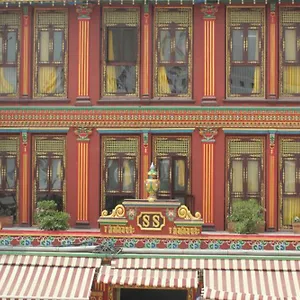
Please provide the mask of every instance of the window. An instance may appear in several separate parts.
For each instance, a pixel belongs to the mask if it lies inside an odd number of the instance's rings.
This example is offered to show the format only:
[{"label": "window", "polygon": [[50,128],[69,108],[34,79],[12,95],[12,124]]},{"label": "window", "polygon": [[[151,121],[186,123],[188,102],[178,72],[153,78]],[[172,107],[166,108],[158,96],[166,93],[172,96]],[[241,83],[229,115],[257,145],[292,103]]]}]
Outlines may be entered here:
[{"label": "window", "polygon": [[13,12],[1,12],[0,15],[0,96],[10,96],[14,97],[18,95],[19,68],[19,42],[20,20],[20,14]]},{"label": "window", "polygon": [[280,31],[281,35],[281,68],[282,72],[280,72],[281,79],[280,90],[281,90],[280,94],[287,96],[299,96],[300,92],[300,8],[282,8],[280,11],[280,15],[281,27]]},{"label": "window", "polygon": [[0,137],[0,215],[13,216],[15,222],[17,221],[18,205],[18,167],[19,139],[16,137]]},{"label": "window", "polygon": [[140,142],[138,137],[102,137],[102,148],[104,151],[102,159],[103,165],[102,171],[103,176],[102,191],[102,209],[106,209],[110,212],[114,209],[116,205],[121,203],[125,199],[133,199],[138,197],[138,180],[139,176],[138,172],[139,162],[139,156]]},{"label": "window", "polygon": [[280,166],[279,195],[280,199],[279,215],[281,228],[291,228],[294,217],[300,215],[300,138],[281,138],[279,143],[280,147],[280,158],[279,162]]},{"label": "window", "polygon": [[154,87],[156,97],[165,96],[188,97],[192,97],[192,82],[191,77],[192,55],[192,44],[191,40],[192,36],[192,8],[168,9],[157,8],[155,11],[155,39],[156,55],[154,55],[154,62],[155,70],[154,77],[155,89]]},{"label": "window", "polygon": [[103,26],[104,30],[103,35],[103,66],[104,70],[103,75],[103,96],[131,96],[138,96],[139,92],[139,10],[135,9],[118,9],[104,8],[104,22]]},{"label": "window", "polygon": [[155,136],[153,142],[154,147],[153,151],[154,157],[154,162],[157,167],[159,179],[160,179],[160,188],[158,194],[158,198],[173,199],[178,199],[182,204],[186,204],[186,201],[191,191],[190,172],[190,152],[191,142],[190,137],[163,137]]},{"label": "window", "polygon": [[264,44],[265,10],[262,8],[245,8],[241,9],[235,8],[227,8],[227,64],[227,97],[264,97],[264,75],[265,71],[264,54]]},{"label": "window", "polygon": [[67,97],[67,33],[68,32],[67,15],[67,11],[46,11],[36,10],[35,27],[35,60],[34,93],[35,97]]},{"label": "window", "polygon": [[35,189],[34,195],[35,201],[35,206],[38,201],[47,200],[54,200],[56,203],[59,211],[65,211],[65,141],[64,137],[35,137],[35,150],[34,163],[35,171],[34,175]]},{"label": "window", "polygon": [[227,143],[227,212],[230,213],[233,201],[238,200],[243,200],[256,199],[259,203],[263,204],[264,200],[264,140],[261,138],[248,138],[228,138]]}]

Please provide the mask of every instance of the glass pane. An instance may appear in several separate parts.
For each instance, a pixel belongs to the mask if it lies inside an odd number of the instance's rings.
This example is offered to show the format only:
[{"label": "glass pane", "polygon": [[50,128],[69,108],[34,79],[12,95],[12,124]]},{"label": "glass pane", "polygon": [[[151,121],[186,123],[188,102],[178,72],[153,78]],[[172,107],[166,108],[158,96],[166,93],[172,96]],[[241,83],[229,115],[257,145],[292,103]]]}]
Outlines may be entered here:
[{"label": "glass pane", "polygon": [[62,193],[44,192],[45,193],[38,192],[36,198],[37,202],[45,200],[53,200],[57,205],[57,210],[62,211],[64,210],[63,199]]},{"label": "glass pane", "polygon": [[118,61],[122,61],[122,54],[121,56],[122,47],[120,47],[120,43],[122,39],[122,30],[119,28],[108,28],[107,31],[107,56],[108,62]]},{"label": "glass pane", "polygon": [[15,94],[17,89],[17,68],[15,67],[0,67],[0,94]]},{"label": "glass pane", "polygon": [[187,94],[188,90],[188,76],[187,67],[185,66],[168,66],[164,67],[159,67],[158,72],[158,93],[161,94]]},{"label": "glass pane", "polygon": [[134,160],[126,159],[127,160],[123,160],[123,166],[122,173],[123,185],[122,190],[125,191],[132,191],[134,190],[135,180],[134,176],[135,162]]},{"label": "glass pane", "polygon": [[123,61],[126,62],[136,62],[137,58],[137,33],[136,28],[127,28],[123,30],[123,42],[122,46],[123,50]]},{"label": "glass pane", "polygon": [[2,34],[0,31],[0,63],[2,63],[3,59],[3,41]]},{"label": "glass pane", "polygon": [[284,163],[284,175],[283,179],[284,185],[284,193],[296,193],[296,161],[289,160],[285,160]]},{"label": "glass pane", "polygon": [[0,216],[13,216],[15,222],[16,218],[17,206],[16,195],[13,191],[12,193],[0,193]]},{"label": "glass pane", "polygon": [[119,177],[119,161],[115,159],[108,159],[107,162],[107,170],[108,174],[107,181],[107,191],[118,191],[119,189],[120,178]]},{"label": "glass pane", "polygon": [[186,171],[185,160],[181,159],[179,159],[174,161],[174,191],[176,192],[181,191],[185,191],[186,189],[186,181],[185,183],[186,177]]},{"label": "glass pane", "polygon": [[107,66],[107,68],[106,89],[107,93],[117,93],[132,94],[136,93],[136,67],[134,66]]},{"label": "glass pane", "polygon": [[48,189],[48,159],[46,158],[39,158],[38,161],[38,189],[40,190],[44,190]]},{"label": "glass pane", "polygon": [[7,166],[6,175],[6,180],[7,188],[12,189],[16,188],[16,159],[14,158],[7,158],[6,161]]},{"label": "glass pane", "polygon": [[40,54],[40,62],[49,62],[49,32],[47,31],[41,31],[40,34],[40,41],[39,45],[40,49],[39,48]]},{"label": "glass pane", "polygon": [[41,66],[38,69],[38,92],[41,94],[59,94],[64,92],[64,69],[63,67]]},{"label": "glass pane", "polygon": [[244,49],[243,47],[244,41],[244,37],[243,30],[239,30],[235,29],[233,30],[232,31],[232,61],[243,61],[243,53]]},{"label": "glass pane", "polygon": [[287,198],[283,198],[283,213],[282,218],[283,226],[291,226],[293,222],[294,217],[300,215],[300,198],[298,197],[285,197]]},{"label": "glass pane", "polygon": [[53,56],[53,60],[56,62],[62,62],[63,60],[63,32],[61,31],[55,31],[54,34],[54,43]]},{"label": "glass pane", "polygon": [[8,37],[7,46],[7,62],[10,63],[14,63],[16,62],[17,54],[17,33],[15,32],[8,32],[7,39]]},{"label": "glass pane", "polygon": [[259,162],[256,160],[250,160],[249,159],[248,164],[247,184],[249,194],[250,193],[259,193]]},{"label": "glass pane", "polygon": [[283,93],[286,94],[300,94],[300,66],[295,65],[292,65],[288,66],[284,66],[283,69]]},{"label": "glass pane", "polygon": [[260,91],[260,67],[250,66],[232,66],[231,69],[230,79],[231,81],[231,94],[252,94],[259,93]]},{"label": "glass pane", "polygon": [[248,31],[248,61],[258,61],[259,59],[259,39],[258,30],[255,29],[255,30],[252,29]]},{"label": "glass pane", "polygon": [[62,163],[62,159],[58,158],[54,158],[56,159],[52,159],[51,174],[51,189],[55,190],[59,190],[62,189],[62,180],[63,176]]},{"label": "glass pane", "polygon": [[284,52],[285,58],[284,56],[285,61],[296,61],[297,59],[296,54],[297,56],[297,33],[296,29],[286,29],[284,30],[285,48],[285,54]]},{"label": "glass pane", "polygon": [[0,190],[2,190],[2,159],[0,156]]},{"label": "glass pane", "polygon": [[163,191],[170,192],[170,160],[168,159],[162,159],[160,160],[159,161],[159,171],[160,187],[160,191]]},{"label": "glass pane", "polygon": [[235,193],[242,193],[243,191],[243,162],[240,160],[236,160],[232,161],[232,192]]},{"label": "glass pane", "polygon": [[175,60],[176,62],[185,61],[186,59],[186,52],[187,48],[186,44],[187,40],[187,35],[186,31],[182,31],[176,31],[175,34]]},{"label": "glass pane", "polygon": [[161,30],[160,33],[160,50],[159,48],[160,56],[160,61],[164,61],[167,62],[171,60],[171,35],[169,31],[165,30]]}]

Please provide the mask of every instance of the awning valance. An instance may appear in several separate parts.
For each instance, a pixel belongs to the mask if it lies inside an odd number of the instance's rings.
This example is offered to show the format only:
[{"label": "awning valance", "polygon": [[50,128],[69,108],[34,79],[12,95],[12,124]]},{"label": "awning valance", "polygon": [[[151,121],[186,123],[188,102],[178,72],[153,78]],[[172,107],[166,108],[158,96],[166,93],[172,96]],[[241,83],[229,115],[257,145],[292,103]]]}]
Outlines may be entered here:
[{"label": "awning valance", "polygon": [[0,299],[41,299],[88,300],[91,292],[91,288],[96,268],[100,268],[101,263],[101,259],[81,257],[68,257],[16,255],[2,255],[0,258]]}]

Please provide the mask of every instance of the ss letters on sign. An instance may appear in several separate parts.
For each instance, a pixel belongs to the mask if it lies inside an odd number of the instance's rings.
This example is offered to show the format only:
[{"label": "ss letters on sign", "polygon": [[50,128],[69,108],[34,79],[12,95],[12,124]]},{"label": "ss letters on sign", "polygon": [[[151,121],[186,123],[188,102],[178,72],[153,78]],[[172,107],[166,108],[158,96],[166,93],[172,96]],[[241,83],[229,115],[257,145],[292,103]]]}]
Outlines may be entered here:
[{"label": "ss letters on sign", "polygon": [[159,212],[155,212],[149,213],[151,212],[144,212],[146,213],[141,213],[137,218],[137,224],[140,228],[142,230],[162,230],[162,229],[165,225],[165,217]]}]

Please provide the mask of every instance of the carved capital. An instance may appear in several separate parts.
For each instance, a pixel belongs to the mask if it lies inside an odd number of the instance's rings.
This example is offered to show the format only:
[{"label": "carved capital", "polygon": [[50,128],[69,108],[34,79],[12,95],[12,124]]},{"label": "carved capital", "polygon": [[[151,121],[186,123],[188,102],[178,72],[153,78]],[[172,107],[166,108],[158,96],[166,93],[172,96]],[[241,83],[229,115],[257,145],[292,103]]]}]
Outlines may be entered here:
[{"label": "carved capital", "polygon": [[90,20],[90,14],[91,14],[93,9],[93,5],[79,5],[76,7],[76,11],[78,15],[78,19],[81,20]]},{"label": "carved capital", "polygon": [[74,131],[77,136],[77,141],[87,141],[91,140],[89,138],[90,134],[91,136],[92,130],[91,128],[78,127],[80,128],[75,129],[75,131]]},{"label": "carved capital", "polygon": [[218,131],[216,128],[200,128],[199,130],[199,134],[203,137],[201,141],[204,142],[215,142],[214,136],[215,137],[217,135]]},{"label": "carved capital", "polygon": [[23,146],[25,146],[26,148],[28,140],[28,136],[26,131],[23,131],[22,134],[22,142]]},{"label": "carved capital", "polygon": [[218,9],[217,5],[211,4],[205,4],[201,7],[201,11],[204,15],[203,18],[206,19],[215,19],[215,14],[217,13]]},{"label": "carved capital", "polygon": [[269,138],[270,144],[269,144],[271,156],[272,155],[274,154],[275,143],[275,139],[276,137],[275,133],[270,133]]}]

